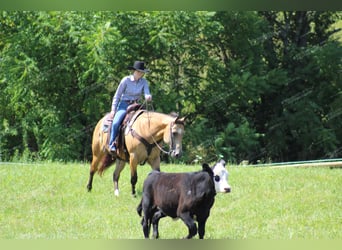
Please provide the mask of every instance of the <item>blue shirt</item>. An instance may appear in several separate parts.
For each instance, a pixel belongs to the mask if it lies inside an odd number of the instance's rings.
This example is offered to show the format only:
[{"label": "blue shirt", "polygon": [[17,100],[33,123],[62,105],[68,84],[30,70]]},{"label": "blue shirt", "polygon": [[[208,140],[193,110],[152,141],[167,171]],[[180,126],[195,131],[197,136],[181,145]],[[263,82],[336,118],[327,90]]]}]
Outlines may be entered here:
[{"label": "blue shirt", "polygon": [[117,108],[120,101],[137,101],[141,98],[142,94],[144,94],[146,98],[151,95],[150,92],[147,80],[145,78],[141,78],[137,81],[135,81],[133,75],[131,75],[123,78],[120,83],[113,98],[112,103],[112,110],[116,111]]}]

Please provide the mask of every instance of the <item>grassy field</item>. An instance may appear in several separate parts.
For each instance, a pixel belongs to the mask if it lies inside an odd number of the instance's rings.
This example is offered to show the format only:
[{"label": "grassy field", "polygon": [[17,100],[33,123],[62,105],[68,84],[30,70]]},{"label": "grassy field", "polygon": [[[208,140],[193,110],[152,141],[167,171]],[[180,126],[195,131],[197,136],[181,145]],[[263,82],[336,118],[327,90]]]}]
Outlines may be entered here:
[{"label": "grassy field", "polygon": [[[101,177],[95,175],[92,193],[87,193],[86,188],[89,164],[66,164],[52,163],[50,164],[0,164],[0,239],[143,239],[143,234],[139,217],[136,212],[136,207],[140,200],[143,180],[150,170],[148,165],[138,167],[139,178],[137,187],[138,197],[134,199],[130,194],[129,168],[128,164],[122,173],[120,181],[120,197],[114,197],[113,192],[112,176],[113,166]],[[342,239],[342,170],[325,168],[284,168],[278,169],[229,166],[230,178],[229,182],[232,187],[232,194],[218,194],[207,223],[205,238],[210,239]],[[180,239],[186,235],[187,229],[181,220],[174,221],[166,217],[160,221],[160,238]],[[198,171],[201,166],[169,165],[161,165],[162,170],[168,172]]]}]

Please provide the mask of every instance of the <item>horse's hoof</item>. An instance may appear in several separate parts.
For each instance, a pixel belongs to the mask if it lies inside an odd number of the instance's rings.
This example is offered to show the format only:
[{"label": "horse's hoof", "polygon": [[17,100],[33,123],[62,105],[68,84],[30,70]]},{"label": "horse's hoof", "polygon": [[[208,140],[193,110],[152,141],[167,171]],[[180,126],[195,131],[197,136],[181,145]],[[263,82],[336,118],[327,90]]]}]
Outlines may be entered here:
[{"label": "horse's hoof", "polygon": [[119,195],[119,190],[117,188],[114,192],[114,195],[118,197]]}]

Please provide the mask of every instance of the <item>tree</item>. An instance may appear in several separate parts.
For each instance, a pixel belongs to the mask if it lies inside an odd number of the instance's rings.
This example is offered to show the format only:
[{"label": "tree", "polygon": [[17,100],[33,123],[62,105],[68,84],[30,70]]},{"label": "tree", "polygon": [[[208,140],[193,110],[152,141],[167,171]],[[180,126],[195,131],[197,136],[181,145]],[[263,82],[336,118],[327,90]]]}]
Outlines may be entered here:
[{"label": "tree", "polygon": [[213,161],[220,156],[231,162],[300,160],[341,156],[341,73],[341,41],[333,38],[337,30],[331,25],[341,18],[341,12],[318,12],[314,11],[294,12],[204,12],[175,11],[171,12],[117,12],[99,11],[83,12],[1,11],[0,16],[0,106],[0,148],[1,160],[20,159],[41,159],[69,161],[90,159],[92,131],[97,121],[110,109],[111,99],[121,78],[130,72],[125,68],[137,59],[145,60],[153,71],[148,76],[156,110],[166,113],[173,111],[189,116],[184,141],[185,156],[181,160],[185,162]]},{"label": "tree", "polygon": [[[301,12],[264,12],[260,14],[268,21],[271,33],[266,43],[267,49],[264,57],[269,64],[271,70],[280,69],[286,72],[286,77],[276,90],[263,96],[257,112],[264,115],[258,126],[264,130],[266,135],[264,142],[265,150],[270,158],[278,160],[297,160],[314,159],[331,155],[339,156],[333,153],[342,144],[337,135],[339,130],[332,122],[328,122],[327,116],[336,110],[336,103],[340,98],[341,86],[341,75],[337,72],[341,70],[341,44],[328,39],[335,32],[330,29],[331,25],[338,20],[339,13],[331,12],[300,11]],[[333,117],[338,121],[341,117]],[[329,61],[323,60],[329,56]],[[262,113],[267,109],[268,113]]]},{"label": "tree", "polygon": [[94,113],[104,111],[102,101],[105,96],[100,88],[105,88],[112,76],[110,69],[111,62],[107,56],[112,53],[107,53],[116,42],[120,42],[120,34],[106,22],[106,16],[102,15],[98,16],[94,13],[56,12],[2,12],[1,22],[7,24],[2,35],[7,43],[2,47],[1,75],[2,89],[6,94],[2,96],[8,104],[4,105],[8,108],[5,120],[9,127],[17,131],[4,135],[4,140],[13,142],[12,148],[18,148],[19,152],[29,152],[43,159],[62,160],[66,161],[76,159],[82,154],[85,145],[89,144],[90,140],[85,134],[90,132]]}]

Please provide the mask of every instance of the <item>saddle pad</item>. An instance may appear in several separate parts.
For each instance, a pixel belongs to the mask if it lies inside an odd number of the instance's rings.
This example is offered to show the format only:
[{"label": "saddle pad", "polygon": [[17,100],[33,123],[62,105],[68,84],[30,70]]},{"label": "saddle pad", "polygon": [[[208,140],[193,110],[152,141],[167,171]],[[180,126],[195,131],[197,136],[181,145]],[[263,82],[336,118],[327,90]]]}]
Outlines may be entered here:
[{"label": "saddle pad", "polygon": [[107,113],[104,118],[102,125],[102,130],[104,133],[108,133],[111,127],[113,120],[114,119],[110,118],[110,113]]}]

